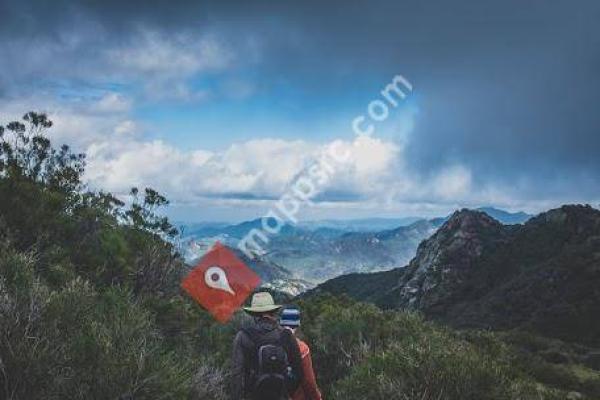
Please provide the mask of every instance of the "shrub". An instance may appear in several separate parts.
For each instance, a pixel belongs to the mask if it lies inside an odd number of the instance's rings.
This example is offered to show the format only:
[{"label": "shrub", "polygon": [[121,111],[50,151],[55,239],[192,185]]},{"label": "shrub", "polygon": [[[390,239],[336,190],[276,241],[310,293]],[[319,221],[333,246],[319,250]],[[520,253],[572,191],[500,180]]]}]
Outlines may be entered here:
[{"label": "shrub", "polygon": [[[51,292],[39,280],[26,273],[32,269],[32,259],[13,253],[3,253],[0,275],[0,368],[5,399],[65,398],[82,399],[113,399],[125,395],[151,399],[164,398],[186,398],[191,377],[191,363],[186,359],[164,351],[161,347],[161,339],[152,323],[148,312],[141,307],[127,290],[115,287],[99,293],[87,282],[77,278],[60,290]],[[24,272],[15,274],[14,270]]]},{"label": "shrub", "polygon": [[190,400],[224,400],[228,398],[226,389],[228,376],[226,372],[221,368],[216,367],[208,363],[203,363],[193,376],[191,387],[192,386]]},{"label": "shrub", "polygon": [[510,399],[511,379],[505,367],[482,355],[466,343],[455,340],[443,334],[418,338],[408,337],[384,351],[371,357],[363,364],[354,369],[350,375],[337,384],[334,390],[336,398],[353,399],[387,399],[394,398],[417,399]]},{"label": "shrub", "polygon": [[564,399],[564,392],[539,385],[529,377],[525,371],[515,367],[516,354],[493,333],[475,331],[458,333],[424,321],[419,315],[400,311],[383,311],[371,306],[328,296],[303,301],[300,305],[304,312],[303,332],[313,351],[313,358],[319,382],[324,389],[327,398],[348,400],[407,399],[462,399]]}]

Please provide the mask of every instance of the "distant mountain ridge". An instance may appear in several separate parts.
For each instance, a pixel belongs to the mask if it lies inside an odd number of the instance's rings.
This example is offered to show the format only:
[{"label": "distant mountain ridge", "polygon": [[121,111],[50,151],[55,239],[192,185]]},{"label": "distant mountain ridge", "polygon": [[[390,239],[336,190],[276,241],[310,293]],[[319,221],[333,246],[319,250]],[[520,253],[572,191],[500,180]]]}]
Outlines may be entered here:
[{"label": "distant mountain ridge", "polygon": [[[304,279],[317,283],[344,274],[356,272],[370,272],[386,270],[406,265],[415,255],[419,243],[433,234],[450,217],[442,217],[428,220],[410,217],[397,219],[385,218],[358,219],[345,221],[337,220],[311,221],[294,225],[285,225],[279,234],[270,237],[270,242],[266,247],[267,253],[264,259],[283,267]],[[200,224],[190,224],[184,231],[185,253],[188,260],[195,259],[209,249],[216,240],[235,247],[240,239],[253,229],[260,229],[262,225],[261,218],[232,225],[214,223]],[[492,208],[485,208],[486,212],[501,219],[504,223],[518,223],[531,217],[524,213],[512,213]],[[394,226],[389,229],[378,229],[387,226]]]},{"label": "distant mountain ridge", "polygon": [[[339,220],[322,220],[302,221],[295,225],[286,224],[281,233],[283,234],[295,232],[316,231],[326,231],[336,234],[340,234],[352,232],[378,232],[397,229],[401,227],[408,226],[420,221],[431,221],[436,225],[446,221],[450,216],[445,217],[435,217],[430,219],[419,217],[387,218],[380,218],[376,217],[370,218]],[[262,228],[262,218],[258,218],[233,224],[222,222],[208,222],[188,223],[180,222],[176,225],[183,227],[183,237],[194,237],[198,238],[225,235],[240,239],[252,229]],[[525,222],[533,216],[523,212],[510,212],[492,207],[480,207],[475,210],[484,212],[504,224],[519,224]]]},{"label": "distant mountain ridge", "polygon": [[533,216],[524,212],[509,212],[499,209],[492,207],[481,207],[476,210],[481,211],[504,224],[522,224],[528,221]]},{"label": "distant mountain ridge", "polygon": [[591,342],[600,341],[600,321],[597,316],[600,309],[600,211],[589,206],[571,205],[548,211],[533,218],[522,225],[504,225],[482,212],[471,210],[458,211],[432,236],[419,245],[416,256],[406,267],[375,274],[356,274],[335,278],[317,287],[311,294],[325,292],[348,295],[360,300],[373,302],[385,308],[399,308],[419,310],[430,318],[461,327],[505,329],[516,327],[533,330],[564,339]]},{"label": "distant mountain ridge", "polygon": [[425,218],[415,217],[393,218],[375,218],[367,218],[343,220],[320,220],[301,222],[300,221],[299,226],[306,229],[310,229],[329,228],[349,232],[374,232],[393,229],[403,226],[406,226]]},{"label": "distant mountain ridge", "polygon": [[[334,232],[344,233],[349,232],[374,232],[396,228],[409,225],[420,220],[424,220],[424,218],[416,217],[392,218],[382,218],[374,217],[372,218],[348,219],[349,220],[337,219],[331,219],[302,221],[293,227],[305,231],[328,230]],[[204,222],[190,223],[180,222],[176,225],[184,227],[184,236],[188,237],[192,236],[201,237],[215,236],[225,234],[238,238],[238,239],[245,235],[250,229],[257,228],[261,228],[262,224],[261,218],[254,219],[237,223],[213,222]],[[286,225],[289,229],[291,225]]]},{"label": "distant mountain ridge", "polygon": [[363,271],[368,272],[388,269],[404,265],[412,258],[419,243],[425,238],[430,236],[438,227],[433,222],[423,220],[391,230],[387,230],[379,232],[350,232],[331,237],[324,237],[317,232],[302,232],[292,236],[281,235],[274,237],[272,242],[269,246],[270,251],[268,258],[294,271],[302,271],[302,276],[315,281],[320,281],[346,273]]}]

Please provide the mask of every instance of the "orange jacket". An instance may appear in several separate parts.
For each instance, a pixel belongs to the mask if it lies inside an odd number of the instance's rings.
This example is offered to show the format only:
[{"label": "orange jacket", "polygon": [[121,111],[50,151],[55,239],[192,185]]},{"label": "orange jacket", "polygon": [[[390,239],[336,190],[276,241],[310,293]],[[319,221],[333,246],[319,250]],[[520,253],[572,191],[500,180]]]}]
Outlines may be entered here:
[{"label": "orange jacket", "polygon": [[302,359],[303,379],[300,386],[292,396],[292,400],[322,400],[322,397],[317,385],[312,363],[309,346],[304,342],[297,338]]}]

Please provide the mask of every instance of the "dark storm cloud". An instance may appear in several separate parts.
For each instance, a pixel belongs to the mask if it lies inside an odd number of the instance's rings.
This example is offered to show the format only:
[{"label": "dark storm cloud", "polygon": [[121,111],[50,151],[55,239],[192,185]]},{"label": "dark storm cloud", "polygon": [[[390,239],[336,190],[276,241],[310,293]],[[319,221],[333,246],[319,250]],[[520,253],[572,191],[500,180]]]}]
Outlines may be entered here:
[{"label": "dark storm cloud", "polygon": [[[141,25],[170,33],[185,29],[216,32],[233,44],[253,37],[262,50],[261,79],[286,79],[313,97],[355,98],[367,103],[394,74],[401,73],[414,84],[419,113],[407,153],[415,173],[426,175],[449,163],[461,163],[473,170],[476,181],[521,184],[524,196],[557,195],[580,190],[598,198],[600,178],[600,114],[597,110],[600,98],[600,1],[465,1],[445,2],[399,1],[259,2],[237,1],[224,2],[174,1],[21,1],[2,1],[0,8],[3,19],[0,29],[4,41],[26,37],[33,39],[58,37],[66,30],[98,26],[105,34],[101,47],[128,40],[129,33]],[[67,65],[70,60],[56,60]]]}]

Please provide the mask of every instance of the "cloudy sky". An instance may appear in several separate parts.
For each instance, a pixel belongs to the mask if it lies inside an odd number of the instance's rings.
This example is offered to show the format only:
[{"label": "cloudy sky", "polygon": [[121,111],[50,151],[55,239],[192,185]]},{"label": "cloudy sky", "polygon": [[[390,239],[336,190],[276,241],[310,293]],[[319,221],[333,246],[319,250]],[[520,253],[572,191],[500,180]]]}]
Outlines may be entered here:
[{"label": "cloudy sky", "polygon": [[[533,212],[567,202],[600,203],[600,23],[600,2],[596,1],[302,1],[53,1],[1,0],[0,7],[0,121],[6,122],[30,110],[46,111],[56,123],[49,135],[56,142],[68,143],[88,154],[87,180],[90,187],[125,194],[132,185],[156,187],[173,201],[169,213],[178,220],[238,220],[263,215],[287,188],[291,180],[334,142],[353,150],[351,159],[337,172],[312,206],[303,211],[302,218],[429,215],[441,215],[457,207],[489,205]],[[355,136],[351,124],[355,117],[366,114],[370,102],[381,98],[381,89],[399,74],[409,80],[414,89],[369,136]]]}]

